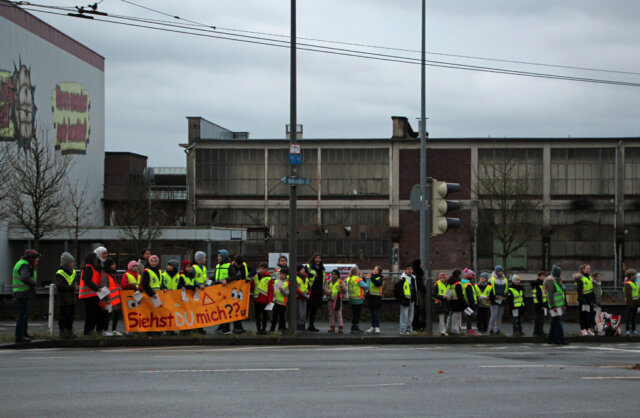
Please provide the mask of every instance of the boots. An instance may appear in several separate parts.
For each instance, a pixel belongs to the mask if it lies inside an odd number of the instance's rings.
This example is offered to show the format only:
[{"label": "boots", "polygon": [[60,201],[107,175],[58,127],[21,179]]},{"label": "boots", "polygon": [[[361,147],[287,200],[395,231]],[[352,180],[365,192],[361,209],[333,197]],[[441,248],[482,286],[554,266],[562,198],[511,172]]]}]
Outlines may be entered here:
[{"label": "boots", "polygon": [[344,327],[343,326],[339,326],[338,328],[338,332],[339,334],[343,334],[344,330]]},{"label": "boots", "polygon": [[352,325],[351,330],[351,334],[362,334],[363,332],[364,331],[360,330],[358,325]]},{"label": "boots", "polygon": [[335,333],[335,327],[333,324],[331,327],[330,325],[329,332],[330,333]]}]

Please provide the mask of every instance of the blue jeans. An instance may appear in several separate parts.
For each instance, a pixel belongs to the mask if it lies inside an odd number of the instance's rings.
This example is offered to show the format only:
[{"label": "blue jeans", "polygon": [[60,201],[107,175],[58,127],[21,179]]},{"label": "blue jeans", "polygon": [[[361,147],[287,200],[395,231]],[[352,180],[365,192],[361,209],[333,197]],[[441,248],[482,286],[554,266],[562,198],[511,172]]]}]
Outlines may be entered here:
[{"label": "blue jeans", "polygon": [[410,306],[400,306],[400,331],[413,331],[412,325],[414,309],[414,302],[410,302]]},{"label": "blue jeans", "polygon": [[375,328],[379,328],[380,326],[380,313],[379,315],[380,308],[378,307],[370,307],[371,321],[371,326]]},{"label": "blue jeans", "polygon": [[18,304],[19,308],[17,320],[16,325],[15,335],[16,339],[22,339],[27,334],[28,322],[29,314],[30,316],[31,300],[29,299],[18,299]]}]

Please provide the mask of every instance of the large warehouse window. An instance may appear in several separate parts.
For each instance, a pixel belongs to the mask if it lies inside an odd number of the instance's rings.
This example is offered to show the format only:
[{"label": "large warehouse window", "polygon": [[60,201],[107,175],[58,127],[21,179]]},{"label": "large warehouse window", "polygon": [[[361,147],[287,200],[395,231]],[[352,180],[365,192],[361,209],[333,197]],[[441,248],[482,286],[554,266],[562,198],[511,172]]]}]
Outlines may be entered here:
[{"label": "large warehouse window", "polygon": [[322,149],[322,197],[365,196],[389,196],[389,148],[368,148],[364,147],[359,149],[346,149],[342,148],[332,149]]},{"label": "large warehouse window", "polygon": [[626,148],[625,151],[624,183],[624,195],[640,195],[640,147],[635,147],[633,148]]},{"label": "large warehouse window", "polygon": [[551,149],[551,195],[605,195],[614,193],[614,167],[615,163],[614,148],[577,148],[573,149]]},{"label": "large warehouse window", "polygon": [[[288,149],[269,149],[268,154],[268,195],[272,197],[282,197],[289,196],[289,187],[280,181],[282,178],[290,175],[289,154]],[[317,149],[308,148],[302,147],[302,154],[303,163],[298,167],[298,176],[308,178],[310,181],[309,185],[297,186],[297,192],[298,196],[317,196]]]},{"label": "large warehouse window", "polygon": [[347,259],[378,257],[388,256],[389,246],[389,226],[388,209],[334,209],[322,211],[322,217],[323,229],[327,232],[326,238],[323,242],[323,252],[332,257],[343,257]]},{"label": "large warehouse window", "polygon": [[[503,148],[494,148],[486,149],[480,148],[478,152],[478,194],[482,195],[489,194],[497,194],[501,189],[503,193],[509,195],[513,194],[526,195],[541,195],[543,174],[542,163],[542,149],[520,148],[507,149]],[[498,186],[504,182],[505,187]]]},{"label": "large warehouse window", "polygon": [[201,195],[224,196],[249,196],[264,195],[264,149],[198,149],[196,155],[196,193]]},{"label": "large warehouse window", "polygon": [[605,257],[612,257],[613,223],[613,216],[611,212],[564,210],[553,210],[551,213],[552,225],[551,246],[550,250],[552,258],[575,257],[585,260]]}]

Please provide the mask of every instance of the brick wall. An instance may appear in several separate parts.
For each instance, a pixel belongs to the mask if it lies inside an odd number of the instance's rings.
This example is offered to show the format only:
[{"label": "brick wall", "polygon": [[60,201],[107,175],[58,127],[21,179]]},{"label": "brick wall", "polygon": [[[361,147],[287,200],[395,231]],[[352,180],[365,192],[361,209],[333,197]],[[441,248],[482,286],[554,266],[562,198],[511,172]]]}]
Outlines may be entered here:
[{"label": "brick wall", "polygon": [[[462,190],[451,197],[460,200],[470,198],[471,156],[471,149],[429,149],[427,153],[427,175],[437,179],[460,184]],[[420,149],[404,149],[400,151],[400,167],[399,172],[400,180],[399,184],[400,190],[400,199],[409,199],[412,186],[420,182]]]}]

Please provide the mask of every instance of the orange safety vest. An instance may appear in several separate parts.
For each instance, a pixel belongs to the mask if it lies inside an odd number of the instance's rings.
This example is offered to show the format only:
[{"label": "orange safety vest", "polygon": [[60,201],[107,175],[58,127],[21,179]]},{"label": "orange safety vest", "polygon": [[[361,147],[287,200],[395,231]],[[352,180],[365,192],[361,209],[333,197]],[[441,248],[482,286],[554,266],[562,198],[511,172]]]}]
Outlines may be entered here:
[{"label": "orange safety vest", "polygon": [[[112,306],[116,306],[121,303],[119,288],[115,280],[111,275],[107,274],[109,278],[109,285],[108,287],[110,292],[108,301]],[[104,308],[106,306],[106,302],[100,301],[100,306]]]},{"label": "orange safety vest", "polygon": [[[84,269],[82,269],[79,285],[79,299],[82,299],[92,297],[96,297],[98,294],[85,284],[85,278],[83,277],[84,273]],[[89,264],[85,265],[91,267],[92,271],[92,276],[90,280],[97,286],[101,285],[100,284],[100,275],[96,269]]]}]

